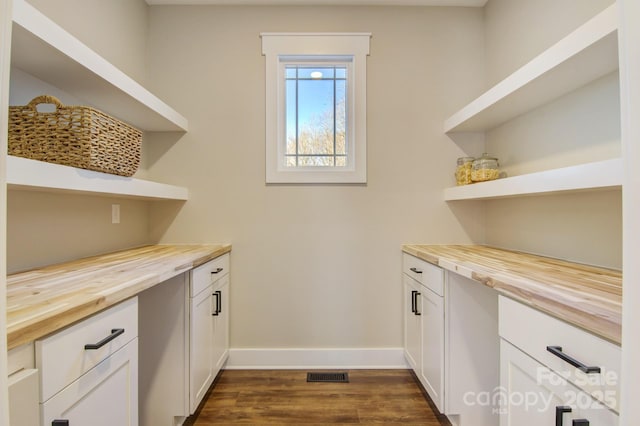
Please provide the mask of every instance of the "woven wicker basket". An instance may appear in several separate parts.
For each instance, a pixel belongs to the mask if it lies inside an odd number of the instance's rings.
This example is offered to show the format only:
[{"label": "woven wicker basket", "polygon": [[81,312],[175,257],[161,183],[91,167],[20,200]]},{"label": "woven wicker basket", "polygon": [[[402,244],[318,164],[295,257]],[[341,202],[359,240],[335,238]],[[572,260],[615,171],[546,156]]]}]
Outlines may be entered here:
[{"label": "woven wicker basket", "polygon": [[[139,168],[142,132],[93,108],[81,106],[64,106],[56,97],[44,95],[35,98],[25,106],[11,106],[9,113],[9,130],[8,151],[10,155],[123,176],[132,176]],[[56,106],[55,112],[39,112],[36,106],[40,104],[52,104]]]}]

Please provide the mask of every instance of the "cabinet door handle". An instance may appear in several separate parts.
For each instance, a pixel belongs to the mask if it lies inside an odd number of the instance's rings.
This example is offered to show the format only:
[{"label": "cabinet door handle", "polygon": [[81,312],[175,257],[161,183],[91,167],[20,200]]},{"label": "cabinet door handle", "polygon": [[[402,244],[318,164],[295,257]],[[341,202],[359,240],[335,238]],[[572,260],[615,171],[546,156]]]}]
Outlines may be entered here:
[{"label": "cabinet door handle", "polygon": [[546,348],[549,352],[582,371],[587,374],[596,373],[601,373],[600,367],[594,366],[588,366],[582,363],[568,355],[563,352],[561,346],[547,346]]},{"label": "cabinet door handle", "polygon": [[220,307],[220,292],[218,291],[216,291],[211,295],[216,297],[215,310],[212,314],[212,316],[218,316],[220,312],[219,305]]},{"label": "cabinet door handle", "polygon": [[218,314],[222,312],[222,298],[221,291],[219,290],[215,292],[217,295],[217,312]]},{"label": "cabinet door handle", "polygon": [[415,315],[416,309],[416,299],[415,294],[418,292],[414,290],[412,290],[411,293],[411,303],[412,309],[411,307],[412,313],[414,313]]},{"label": "cabinet door handle", "polygon": [[415,294],[415,315],[420,316],[421,314],[418,310],[418,298],[421,294],[420,292],[416,291]]},{"label": "cabinet door handle", "polygon": [[414,267],[410,268],[410,270],[411,271],[417,274],[422,274],[423,272],[423,271],[418,269]]},{"label": "cabinet door handle", "polygon": [[124,328],[119,328],[121,329],[112,329],[110,335],[98,342],[94,344],[86,344],[84,347],[85,350],[95,350],[100,348],[116,338],[121,335],[124,334],[125,330]]},{"label": "cabinet door handle", "polygon": [[572,426],[589,426],[590,424],[589,420],[585,419],[576,419],[572,421]]},{"label": "cabinet door handle", "polygon": [[563,417],[564,413],[568,413],[572,412],[572,408],[568,406],[556,406],[555,421],[555,426],[563,426]]},{"label": "cabinet door handle", "polygon": [[51,426],[69,426],[69,420],[59,420],[57,419],[52,421]]},{"label": "cabinet door handle", "polygon": [[218,268],[214,271],[211,272],[211,274],[217,274],[223,271],[223,268],[219,268],[221,267]]}]

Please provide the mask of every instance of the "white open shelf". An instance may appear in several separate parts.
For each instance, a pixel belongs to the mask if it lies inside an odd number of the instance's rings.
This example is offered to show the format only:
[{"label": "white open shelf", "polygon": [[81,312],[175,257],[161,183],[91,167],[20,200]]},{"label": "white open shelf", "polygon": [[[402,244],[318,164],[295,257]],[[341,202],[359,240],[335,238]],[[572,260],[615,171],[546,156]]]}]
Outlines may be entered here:
[{"label": "white open shelf", "polygon": [[13,0],[12,65],[84,101],[94,107],[142,130],[151,131],[187,131],[188,125],[186,118],[181,115],[138,83],[52,21],[24,0]]},{"label": "white open shelf", "polygon": [[574,192],[601,189],[621,188],[623,176],[622,160],[619,158],[555,169],[467,185],[448,188],[444,190],[444,197],[446,201],[463,200],[477,200],[521,196],[550,194],[561,192]]},{"label": "white open shelf", "polygon": [[8,189],[33,190],[52,192],[63,192],[82,193],[155,200],[179,200],[184,201],[188,199],[188,192],[187,188],[138,179],[125,177],[43,162],[9,155],[6,164],[7,185]]},{"label": "white open shelf", "polygon": [[617,6],[614,4],[587,22],[463,108],[446,120],[444,126],[444,132],[483,131],[491,129],[511,119],[557,98],[618,69],[618,58],[617,37],[618,17]]}]

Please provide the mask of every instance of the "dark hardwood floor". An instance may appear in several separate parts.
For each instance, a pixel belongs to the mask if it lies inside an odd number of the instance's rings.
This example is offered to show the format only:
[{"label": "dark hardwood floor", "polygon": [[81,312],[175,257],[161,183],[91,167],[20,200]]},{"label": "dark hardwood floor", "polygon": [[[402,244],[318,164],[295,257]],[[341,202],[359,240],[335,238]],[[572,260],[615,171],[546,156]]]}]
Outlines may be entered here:
[{"label": "dark hardwood floor", "polygon": [[409,370],[348,370],[350,383],[306,383],[306,370],[224,370],[218,377],[198,412],[184,424],[200,426],[232,424],[299,424],[310,425],[341,424],[416,425],[431,426],[450,425],[446,418],[441,421],[432,408],[431,404]]}]

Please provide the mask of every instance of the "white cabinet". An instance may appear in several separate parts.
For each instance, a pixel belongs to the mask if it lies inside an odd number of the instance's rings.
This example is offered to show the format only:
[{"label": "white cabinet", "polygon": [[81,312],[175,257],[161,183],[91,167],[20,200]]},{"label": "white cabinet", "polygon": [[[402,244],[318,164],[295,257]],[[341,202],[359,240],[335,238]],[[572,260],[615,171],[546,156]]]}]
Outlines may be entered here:
[{"label": "white cabinet", "polygon": [[404,317],[404,332],[405,358],[411,367],[438,409],[444,413],[443,399],[444,389],[444,324],[443,273],[442,269],[407,254],[403,254]]},{"label": "white cabinet", "polygon": [[36,342],[36,363],[41,375],[41,393],[40,397],[42,425],[77,425],[108,426],[113,425],[138,426],[138,355],[137,298],[132,298],[72,326]]},{"label": "white cabinet", "polygon": [[213,301],[216,306],[214,313],[213,342],[212,348],[213,352],[213,359],[214,377],[219,372],[226,361],[228,357],[229,347],[229,276],[225,275],[218,280],[214,286]]},{"label": "white cabinet", "polygon": [[618,415],[569,382],[503,339],[501,345],[501,393],[494,394],[494,400],[502,401],[500,426],[540,426],[544,425],[587,426],[616,426],[618,422]]},{"label": "white cabinet", "polygon": [[422,365],[419,376],[427,392],[438,409],[442,412],[444,411],[444,352],[444,302],[443,297],[427,289],[420,294],[420,308],[422,327]]},{"label": "white cabinet", "polygon": [[212,288],[208,287],[191,300],[191,328],[190,351],[190,411],[194,413],[214,379],[214,371],[213,364],[214,360],[213,349],[214,321],[212,317],[215,307],[213,300]]},{"label": "white cabinet", "polygon": [[115,425],[130,426],[138,426],[137,373],[137,338],[99,364],[83,376],[42,404],[43,426],[81,426],[85,425],[100,426],[111,426]]},{"label": "white cabinet", "polygon": [[229,337],[229,294],[229,255],[227,254],[202,265],[191,271],[190,326],[190,414],[194,413],[228,357]]},{"label": "white cabinet", "polygon": [[500,315],[500,362],[501,392],[500,399],[501,426],[522,425],[573,425],[614,426],[618,424],[618,377],[620,361],[620,347],[557,319],[501,295],[499,303]]},{"label": "white cabinet", "polygon": [[420,303],[418,284],[408,276],[403,275],[404,299],[404,353],[407,361],[418,377],[420,377],[421,363],[421,341],[422,337],[421,328],[421,323],[419,303]]},{"label": "white cabinet", "polygon": [[8,377],[8,383],[9,402],[10,412],[10,425],[15,426],[38,426],[40,421],[39,410],[38,385],[39,381],[38,370],[34,369],[26,369],[16,372]]},{"label": "white cabinet", "polygon": [[499,420],[492,407],[478,400],[499,386],[498,294],[494,290],[479,283],[441,268],[404,252],[403,257],[404,317],[404,346],[405,358],[439,411],[447,416],[453,425],[494,426]]}]

